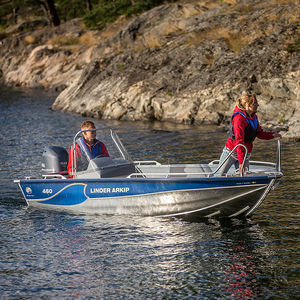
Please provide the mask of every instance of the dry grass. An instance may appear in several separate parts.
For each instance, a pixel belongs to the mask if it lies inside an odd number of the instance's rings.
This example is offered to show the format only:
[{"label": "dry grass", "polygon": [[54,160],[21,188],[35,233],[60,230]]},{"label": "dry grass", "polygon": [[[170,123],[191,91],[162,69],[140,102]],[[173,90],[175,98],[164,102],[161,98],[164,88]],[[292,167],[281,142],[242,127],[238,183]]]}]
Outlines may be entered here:
[{"label": "dry grass", "polygon": [[250,44],[251,41],[248,36],[241,34],[243,33],[237,32],[239,33],[228,33],[228,34],[225,38],[228,44],[230,49],[235,52],[240,52],[242,48],[246,45]]},{"label": "dry grass", "polygon": [[79,42],[81,44],[83,44],[89,47],[91,47],[97,44],[98,44],[98,42],[97,37],[96,39],[92,32],[88,32],[84,33],[81,37],[80,35]]},{"label": "dry grass", "polygon": [[79,38],[75,38],[70,36],[62,35],[54,35],[53,37],[48,40],[47,44],[50,44],[60,46],[69,46],[76,45],[80,44]]},{"label": "dry grass", "polygon": [[188,18],[192,16],[197,15],[203,12],[204,11],[202,7],[204,7],[203,6],[199,4],[188,3],[183,5],[182,6],[181,10],[185,18]]},{"label": "dry grass", "polygon": [[267,1],[266,4],[271,5],[278,5],[292,3],[294,3],[298,0],[294,1],[296,0],[272,0],[268,3]]},{"label": "dry grass", "polygon": [[26,40],[24,41],[28,44],[32,44],[36,43],[36,41],[35,37],[34,37],[31,35],[27,35],[24,40]]},{"label": "dry grass", "polygon": [[50,38],[47,43],[48,44],[56,45],[60,47],[65,46],[71,46],[69,47],[84,45],[88,47],[91,47],[95,45],[99,42],[92,32],[86,32],[78,38],[78,37],[69,36],[63,35],[55,35]]},{"label": "dry grass", "polygon": [[[256,39],[263,36],[268,36],[274,33],[278,28],[279,23],[288,25],[299,24],[300,20],[300,8],[296,6],[292,12],[287,8],[286,10],[284,4],[289,3],[296,3],[292,0],[272,0],[268,1],[262,1],[256,6],[249,6],[246,2],[241,4],[233,5],[234,3],[230,1],[232,5],[230,9],[230,13],[236,12],[239,14],[236,20],[241,26],[234,26],[237,28],[239,27],[244,28],[243,31],[233,31],[229,27],[225,28],[220,27],[208,28],[206,30],[198,32],[190,33],[186,44],[197,45],[201,44],[205,41],[214,41],[223,39],[227,42],[229,49],[235,52],[239,52],[244,46],[248,45]],[[270,13],[257,14],[258,17],[253,22],[251,13],[255,10],[260,10],[266,8]],[[281,13],[279,15],[277,10],[272,10],[273,6],[282,6]],[[291,44],[298,44],[295,42],[291,42]],[[226,1],[220,0],[222,3]]]},{"label": "dry grass", "polygon": [[123,27],[124,27],[126,23],[127,23],[132,19],[126,19],[125,16],[120,16],[116,21],[108,26],[107,26],[102,30],[101,35],[101,39],[106,39],[112,36],[117,32]]},{"label": "dry grass", "polygon": [[239,5],[237,5],[236,10],[241,13],[245,13],[246,14],[256,10],[265,9],[263,8],[268,9],[275,6],[279,6],[285,4],[294,3],[298,0],[270,0],[266,1],[261,1],[261,2],[254,5],[243,3],[242,3]]},{"label": "dry grass", "polygon": [[280,18],[281,17],[276,14],[269,14],[271,15],[267,15],[266,18],[270,23],[277,23],[279,20]]},{"label": "dry grass", "polygon": [[240,32],[233,32],[226,28],[215,28],[203,32],[193,33],[191,37],[188,41],[188,43],[195,45],[201,44],[204,40],[212,40],[210,41],[216,40],[225,39],[231,51],[237,52],[241,51],[242,47],[249,44],[251,41],[247,35]]},{"label": "dry grass", "polygon": [[206,58],[204,62],[203,63],[210,66],[212,65],[215,59],[215,55],[211,54],[212,55],[206,55],[205,58]]},{"label": "dry grass", "polygon": [[145,32],[142,36],[138,37],[134,44],[134,48],[136,52],[141,51],[147,49],[162,48],[165,44],[165,38],[170,35],[175,34],[181,31],[181,29],[177,25],[173,23],[163,22],[155,28],[153,30]]},{"label": "dry grass", "polygon": [[233,5],[237,5],[237,1],[235,0],[223,0],[223,2]]},{"label": "dry grass", "polygon": [[146,49],[150,49],[157,48],[161,47],[162,45],[161,37],[156,34],[153,32],[147,32],[135,43],[134,47],[135,51],[141,51]]},{"label": "dry grass", "polygon": [[119,29],[118,29],[114,27],[110,27],[108,26],[107,28],[103,29],[103,31],[101,33],[101,39],[103,39],[103,40],[108,38],[114,35]]}]

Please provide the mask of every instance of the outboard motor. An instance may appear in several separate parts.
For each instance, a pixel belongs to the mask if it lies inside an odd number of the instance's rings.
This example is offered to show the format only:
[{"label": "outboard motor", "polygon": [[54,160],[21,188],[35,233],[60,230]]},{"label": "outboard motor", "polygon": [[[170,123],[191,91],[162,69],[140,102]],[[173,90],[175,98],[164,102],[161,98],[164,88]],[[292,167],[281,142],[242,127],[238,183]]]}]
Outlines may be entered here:
[{"label": "outboard motor", "polygon": [[43,156],[42,171],[43,174],[66,174],[67,172],[68,157],[68,153],[65,149],[65,148],[58,146],[49,146],[47,147],[46,147],[42,155]]}]

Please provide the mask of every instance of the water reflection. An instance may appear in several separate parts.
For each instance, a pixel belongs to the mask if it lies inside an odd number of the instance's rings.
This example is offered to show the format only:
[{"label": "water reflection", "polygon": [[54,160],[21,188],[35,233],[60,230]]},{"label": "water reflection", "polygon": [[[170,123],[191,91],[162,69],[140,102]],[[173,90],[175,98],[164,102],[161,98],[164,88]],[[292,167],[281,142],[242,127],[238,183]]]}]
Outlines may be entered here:
[{"label": "water reflection", "polygon": [[227,284],[226,291],[234,295],[236,299],[242,299],[257,298],[259,291],[260,282],[257,276],[256,268],[252,261],[253,259],[251,256],[245,253],[245,242],[238,240],[240,241],[234,241],[233,246],[232,263],[226,271],[226,278]]},{"label": "water reflection", "polygon": [[[6,285],[12,284],[14,280],[23,280],[27,297],[38,292],[46,296],[53,293],[67,298],[74,297],[85,298],[86,294],[102,298],[128,296],[154,298],[160,297],[171,298],[175,294],[179,297],[189,297],[204,295],[209,298],[230,297],[237,299],[247,299],[260,298],[268,280],[272,284],[277,263],[271,259],[276,253],[276,245],[265,229],[251,219],[247,220],[190,222],[175,218],[131,218],[118,216],[92,216],[63,213],[28,208],[19,210],[16,214],[5,217],[6,227],[13,226],[16,230],[8,235],[1,232],[1,239],[11,251],[2,256],[2,270],[5,270]],[[25,295],[23,283],[22,290],[17,289],[21,297]],[[46,282],[48,290],[43,289]]]},{"label": "water reflection", "polygon": [[[127,295],[159,295],[167,298],[175,294],[185,296],[202,295],[209,289],[213,297],[233,296],[237,299],[248,299],[261,296],[261,278],[266,269],[274,268],[266,262],[265,257],[272,255],[272,242],[268,240],[261,227],[250,221],[237,221],[229,222],[209,221],[205,223],[189,222],[180,219],[144,218],[134,218],[107,216],[96,216],[74,215],[28,209],[26,213],[26,229],[28,237],[20,248],[16,248],[21,256],[28,251],[40,254],[31,256],[30,263],[36,277],[45,279],[55,291],[62,289],[66,297],[78,297],[85,295],[88,289],[91,295],[99,295],[104,298],[112,294],[116,297]],[[40,280],[31,283],[32,289],[41,289]],[[33,250],[31,238],[36,242]],[[20,260],[19,267],[26,263]]]}]

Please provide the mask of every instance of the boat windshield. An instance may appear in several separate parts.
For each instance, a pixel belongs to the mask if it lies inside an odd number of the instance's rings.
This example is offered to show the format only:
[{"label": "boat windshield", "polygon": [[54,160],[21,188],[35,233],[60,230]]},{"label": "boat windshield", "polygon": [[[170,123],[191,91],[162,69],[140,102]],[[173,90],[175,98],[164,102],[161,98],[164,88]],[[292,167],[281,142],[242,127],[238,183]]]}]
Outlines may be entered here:
[{"label": "boat windshield", "polygon": [[[112,129],[103,128],[99,129],[95,129],[96,133],[96,139],[102,143],[101,146],[105,145],[110,159],[115,160],[123,160],[127,161],[132,162],[131,158],[118,136]],[[86,169],[90,161],[95,158],[95,155],[90,153],[87,148],[83,142],[83,134],[84,130],[78,132],[75,136],[73,141],[73,145],[77,144],[80,148],[81,156],[80,160],[76,160],[76,156],[75,154],[74,169],[77,171],[82,171]],[[100,149],[101,153],[104,153],[103,149]],[[101,157],[102,155],[97,156]]]}]

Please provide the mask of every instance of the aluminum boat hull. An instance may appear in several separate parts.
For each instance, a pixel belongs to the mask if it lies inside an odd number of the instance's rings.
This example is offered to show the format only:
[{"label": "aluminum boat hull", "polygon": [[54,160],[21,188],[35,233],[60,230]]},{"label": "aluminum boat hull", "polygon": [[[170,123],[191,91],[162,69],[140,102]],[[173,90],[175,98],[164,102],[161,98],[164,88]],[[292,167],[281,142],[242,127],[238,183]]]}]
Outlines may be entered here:
[{"label": "aluminum boat hull", "polygon": [[[77,163],[75,150],[73,154],[74,160],[68,173],[67,171],[68,157],[66,149],[59,146],[47,146],[43,153],[43,160],[42,179],[34,179],[28,178],[15,181],[19,186],[28,205],[41,208],[65,210],[82,213],[87,213],[117,215],[164,216],[223,217],[238,217],[250,215],[261,203],[275,184],[284,175],[281,171],[280,141],[277,142],[276,163],[256,161],[250,161],[246,171],[238,175],[233,165],[225,175],[220,171],[222,166],[238,147],[243,147],[245,151],[245,157],[241,168],[244,169],[247,147],[242,144],[236,145],[223,162],[215,160],[209,163],[177,164],[161,164],[156,161],[133,161],[115,132],[111,130],[107,131],[101,129],[98,133],[102,134],[101,140],[107,146],[109,157],[100,155],[92,158],[85,150],[81,155],[81,165]],[[77,138],[87,130],[81,130],[73,137],[73,148],[76,149]],[[86,162],[84,169],[82,161]],[[69,173],[73,179],[68,178]]]},{"label": "aluminum boat hull", "polygon": [[277,175],[271,176],[235,177],[193,178],[165,178],[160,179],[144,178],[75,179],[33,179],[17,181],[28,205],[41,208],[65,210],[82,213],[135,215],[146,216],[174,216],[187,215],[203,217],[217,216],[222,217],[237,217],[249,215],[261,203],[277,180],[282,176]]}]

